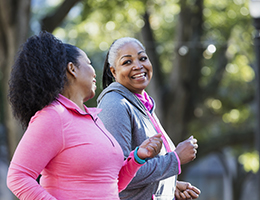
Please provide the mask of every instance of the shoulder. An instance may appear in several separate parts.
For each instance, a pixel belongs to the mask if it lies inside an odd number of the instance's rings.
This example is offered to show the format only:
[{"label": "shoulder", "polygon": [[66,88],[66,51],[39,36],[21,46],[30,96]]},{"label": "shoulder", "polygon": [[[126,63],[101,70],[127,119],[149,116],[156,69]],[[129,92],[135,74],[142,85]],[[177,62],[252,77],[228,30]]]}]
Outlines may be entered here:
[{"label": "shoulder", "polygon": [[37,121],[39,120],[45,122],[45,123],[48,122],[48,124],[57,123],[59,121],[61,121],[61,118],[64,117],[64,113],[66,112],[66,108],[56,101],[54,101],[49,105],[45,107],[41,110],[36,112],[34,116],[31,119],[30,123],[32,123],[37,120]]},{"label": "shoulder", "polygon": [[115,109],[120,109],[125,108],[130,106],[130,102],[122,95],[114,91],[111,91],[103,96],[102,100],[99,102],[98,107],[102,108],[102,110],[107,107]]}]

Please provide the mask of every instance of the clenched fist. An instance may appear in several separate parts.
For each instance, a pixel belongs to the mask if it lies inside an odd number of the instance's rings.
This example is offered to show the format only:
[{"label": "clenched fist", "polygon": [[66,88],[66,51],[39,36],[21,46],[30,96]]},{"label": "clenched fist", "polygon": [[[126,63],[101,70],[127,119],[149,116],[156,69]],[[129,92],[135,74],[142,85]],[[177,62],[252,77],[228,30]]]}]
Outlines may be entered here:
[{"label": "clenched fist", "polygon": [[193,138],[193,136],[191,136],[191,137],[184,141],[178,144],[175,150],[180,160],[181,164],[185,164],[195,159],[196,157],[197,150],[196,149],[198,148],[197,139]]}]

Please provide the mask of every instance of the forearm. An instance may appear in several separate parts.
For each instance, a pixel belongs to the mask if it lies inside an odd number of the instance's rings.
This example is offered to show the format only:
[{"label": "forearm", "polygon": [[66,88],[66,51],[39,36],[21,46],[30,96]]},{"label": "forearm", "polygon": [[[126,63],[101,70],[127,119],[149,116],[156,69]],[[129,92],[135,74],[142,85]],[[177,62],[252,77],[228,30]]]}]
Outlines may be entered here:
[{"label": "forearm", "polygon": [[145,165],[144,165],[137,171],[136,175],[126,188],[131,189],[139,188],[152,182],[159,181],[179,174],[180,172],[178,165],[178,160],[173,152],[160,156],[156,156],[155,158],[151,159],[148,160]]},{"label": "forearm", "polygon": [[119,191],[120,192],[127,187],[127,186],[136,174],[136,173],[139,169],[142,166],[146,164],[140,164],[135,161],[133,151],[132,151],[127,159],[125,160],[123,165],[119,173],[118,185]]},{"label": "forearm", "polygon": [[28,200],[26,199],[35,200],[44,200],[56,200],[56,198],[55,198],[51,195],[37,183],[36,178],[38,177],[38,173],[22,167],[13,163],[11,163],[8,171],[7,180],[7,185],[9,189],[13,192],[15,196],[22,200]]},{"label": "forearm", "polygon": [[63,145],[63,138],[60,129],[57,127],[60,127],[60,121],[58,115],[50,114],[50,112],[39,112],[38,114],[30,124],[18,145],[11,162],[9,167],[7,179],[7,184],[11,191],[20,199],[42,199],[51,200],[56,199],[52,196],[38,184],[36,180],[40,173],[46,166],[57,154],[61,149]]}]

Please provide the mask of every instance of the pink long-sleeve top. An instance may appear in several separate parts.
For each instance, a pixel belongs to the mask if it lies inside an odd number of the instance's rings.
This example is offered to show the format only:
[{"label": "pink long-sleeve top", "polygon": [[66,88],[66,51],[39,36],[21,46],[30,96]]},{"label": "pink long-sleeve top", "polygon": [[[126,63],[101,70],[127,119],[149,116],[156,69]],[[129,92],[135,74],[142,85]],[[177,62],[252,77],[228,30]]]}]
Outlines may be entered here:
[{"label": "pink long-sleeve top", "polygon": [[[56,199],[62,200],[89,199],[100,199],[119,200],[118,192],[125,188],[134,176],[136,172],[142,165],[136,163],[132,152],[128,159],[124,161],[123,153],[121,147],[110,133],[105,128],[102,122],[97,116],[101,109],[85,107],[87,113],[83,112],[77,105],[60,94],[58,99],[48,106],[37,112],[32,118],[27,129],[19,143],[9,167],[7,179],[7,184],[10,190],[20,199],[32,200],[37,199],[51,200]],[[40,184],[37,183],[36,178],[42,173]]]}]

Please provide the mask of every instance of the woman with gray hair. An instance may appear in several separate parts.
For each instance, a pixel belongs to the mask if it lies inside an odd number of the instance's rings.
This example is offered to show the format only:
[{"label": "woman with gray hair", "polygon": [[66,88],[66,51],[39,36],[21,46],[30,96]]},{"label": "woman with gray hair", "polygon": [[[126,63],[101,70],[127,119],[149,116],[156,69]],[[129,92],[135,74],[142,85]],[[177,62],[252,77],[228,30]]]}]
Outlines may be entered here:
[{"label": "woman with gray hair", "polygon": [[164,130],[155,114],[155,101],[144,91],[149,84],[153,74],[153,69],[145,50],[144,46],[136,38],[125,37],[117,40],[111,45],[104,64],[103,79],[103,90],[98,99],[98,107],[103,109],[99,115],[105,126],[117,140],[122,148],[126,159],[132,150],[133,150],[142,142],[146,139],[161,132],[163,141],[163,146],[159,155],[151,159],[148,159],[146,165],[141,167],[137,174],[125,190],[120,193],[120,199],[136,200],[161,199],[169,200],[176,199],[197,199],[200,193],[199,189],[186,182],[177,181],[177,175],[181,173],[181,165],[189,162],[196,158],[197,140],[192,136],[179,144],[176,148]]}]

